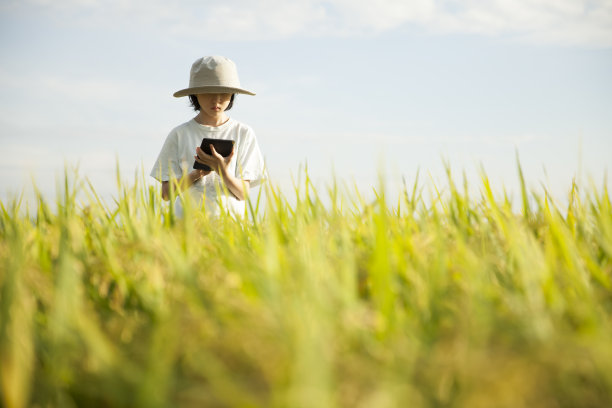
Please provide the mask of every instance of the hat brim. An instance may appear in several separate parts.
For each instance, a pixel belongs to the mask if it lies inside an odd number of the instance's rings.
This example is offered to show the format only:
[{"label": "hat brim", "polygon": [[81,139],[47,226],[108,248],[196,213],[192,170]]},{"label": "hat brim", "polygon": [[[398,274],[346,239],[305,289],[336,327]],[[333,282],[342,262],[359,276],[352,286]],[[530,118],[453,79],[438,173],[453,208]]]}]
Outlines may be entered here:
[{"label": "hat brim", "polygon": [[183,89],[178,91],[173,94],[174,97],[180,97],[197,94],[216,93],[237,93],[251,95],[257,95],[250,91],[244,89],[231,87],[217,86],[206,86],[204,87],[195,87]]}]

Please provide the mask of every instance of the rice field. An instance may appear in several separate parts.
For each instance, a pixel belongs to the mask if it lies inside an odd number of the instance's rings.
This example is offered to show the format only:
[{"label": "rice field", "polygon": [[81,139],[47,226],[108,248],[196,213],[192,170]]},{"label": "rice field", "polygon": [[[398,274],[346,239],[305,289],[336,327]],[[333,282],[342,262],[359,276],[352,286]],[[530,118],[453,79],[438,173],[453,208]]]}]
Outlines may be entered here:
[{"label": "rice field", "polygon": [[387,195],[383,184],[374,187],[375,200],[337,181],[318,189],[304,173],[289,197],[271,182],[250,199],[245,221],[228,216],[212,220],[201,209],[187,206],[185,219],[176,219],[171,206],[163,205],[159,189],[147,186],[139,176],[131,183],[120,182],[114,202],[105,203],[87,181],[69,175],[53,203],[41,195],[29,206],[17,196],[0,204],[0,394],[3,407],[555,407],[612,407],[612,210],[608,188],[568,183],[568,205],[560,209],[545,191],[529,191],[517,166],[522,191],[514,198],[496,192],[483,171],[476,195],[469,196],[467,183],[457,185],[450,174],[444,186],[431,186],[415,178],[397,198]]}]

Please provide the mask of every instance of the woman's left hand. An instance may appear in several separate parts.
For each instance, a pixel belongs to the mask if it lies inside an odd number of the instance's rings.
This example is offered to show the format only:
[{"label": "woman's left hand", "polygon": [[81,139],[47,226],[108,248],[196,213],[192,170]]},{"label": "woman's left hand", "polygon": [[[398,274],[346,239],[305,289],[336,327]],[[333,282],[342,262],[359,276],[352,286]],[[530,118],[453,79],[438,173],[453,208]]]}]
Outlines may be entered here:
[{"label": "woman's left hand", "polygon": [[235,153],[235,145],[229,156],[224,157],[217,153],[213,145],[210,145],[211,155],[205,154],[198,146],[196,149],[197,156],[194,157],[197,162],[207,165],[220,176],[230,192],[239,200],[245,200],[247,196],[250,184],[250,180],[245,180],[235,177],[229,170],[229,165]]},{"label": "woman's left hand", "polygon": [[226,157],[221,156],[220,154],[216,152],[213,145],[211,143],[210,147],[211,151],[211,155],[206,154],[200,147],[196,147],[196,156],[194,156],[195,160],[200,163],[207,165],[214,171],[221,175],[227,174],[228,167],[235,153],[235,146],[230,155]]}]

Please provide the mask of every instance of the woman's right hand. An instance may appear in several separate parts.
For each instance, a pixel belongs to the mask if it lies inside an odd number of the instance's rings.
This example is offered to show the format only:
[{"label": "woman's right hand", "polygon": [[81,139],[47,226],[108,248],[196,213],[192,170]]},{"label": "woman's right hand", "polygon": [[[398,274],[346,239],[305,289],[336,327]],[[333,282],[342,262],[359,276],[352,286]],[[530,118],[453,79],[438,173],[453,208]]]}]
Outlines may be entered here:
[{"label": "woman's right hand", "polygon": [[196,182],[211,172],[210,170],[206,171],[206,170],[199,169],[195,169],[189,173],[189,177],[192,184]]},{"label": "woman's right hand", "polygon": [[194,169],[184,177],[170,181],[162,181],[162,199],[166,201],[170,199],[170,189],[173,188],[178,187],[178,194],[182,191],[195,183],[203,177],[212,172],[199,169]]}]

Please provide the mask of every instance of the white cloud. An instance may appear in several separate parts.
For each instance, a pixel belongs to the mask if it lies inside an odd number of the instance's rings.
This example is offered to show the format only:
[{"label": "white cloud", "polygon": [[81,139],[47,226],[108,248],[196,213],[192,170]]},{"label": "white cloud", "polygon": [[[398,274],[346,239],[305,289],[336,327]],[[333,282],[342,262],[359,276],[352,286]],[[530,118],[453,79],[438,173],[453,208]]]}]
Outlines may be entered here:
[{"label": "white cloud", "polygon": [[33,94],[44,95],[52,95],[58,99],[84,103],[92,100],[92,96],[97,101],[108,103],[121,101],[132,98],[136,99],[136,90],[140,94],[154,95],[158,90],[154,88],[154,84],[145,86],[135,81],[131,81],[103,78],[76,78],[65,75],[42,74],[35,75],[11,72],[0,70],[0,86],[3,90],[5,95],[11,92],[21,93],[25,90]]},{"label": "white cloud", "polygon": [[351,31],[355,32],[364,31],[382,31],[395,28],[405,23],[414,22],[423,23],[425,24],[435,19],[437,8],[435,0],[417,0],[409,2],[401,0],[383,0],[363,1],[337,0],[333,2],[334,7],[341,16],[342,25],[346,27]]},{"label": "white cloud", "polygon": [[545,43],[578,44],[601,46],[612,46],[612,1],[604,0],[595,2],[568,0],[509,0],[477,1],[473,0],[461,9],[453,13],[442,11],[432,23],[432,29],[451,32],[470,32],[491,35],[507,35],[521,37],[526,40]]},{"label": "white cloud", "polygon": [[150,26],[169,34],[202,38],[251,40],[284,38],[298,36],[339,36],[362,35],[382,32],[409,24],[420,26],[432,33],[474,33],[493,36],[502,35],[533,42],[612,47],[612,0],[416,0],[408,2],[404,0],[372,0],[368,1],[346,0],[298,0],[294,1],[276,0],[249,1],[245,0],[226,0],[222,2],[206,2],[191,0],[30,0],[25,2],[10,1],[3,4],[5,10],[28,6],[49,11],[54,14],[68,14],[75,24],[140,28]]}]

